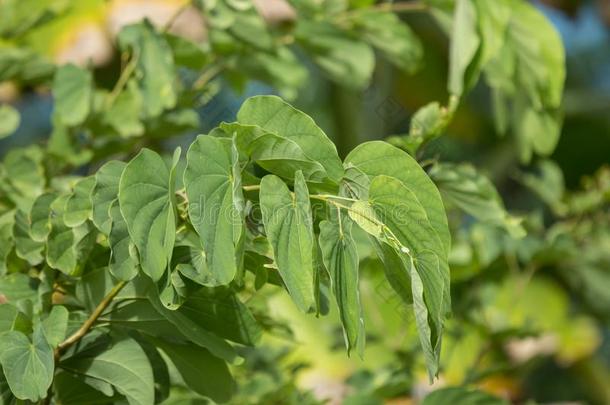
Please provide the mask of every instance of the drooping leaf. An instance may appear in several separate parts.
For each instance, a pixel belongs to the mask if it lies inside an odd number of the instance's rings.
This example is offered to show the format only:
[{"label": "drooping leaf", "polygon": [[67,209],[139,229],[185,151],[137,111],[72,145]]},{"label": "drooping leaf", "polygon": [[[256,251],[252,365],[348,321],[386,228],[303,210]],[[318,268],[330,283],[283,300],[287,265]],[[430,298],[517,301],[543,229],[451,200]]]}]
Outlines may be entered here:
[{"label": "drooping leaf", "polygon": [[164,110],[172,108],[176,105],[177,96],[174,88],[175,70],[171,49],[164,37],[156,31],[154,27],[147,21],[126,27],[119,33],[119,43],[122,49],[131,48],[137,61],[137,71],[141,78],[139,83],[143,101],[143,109],[146,117],[155,117],[161,114]]},{"label": "drooping leaf", "polygon": [[70,227],[75,227],[81,225],[92,216],[92,206],[90,198],[90,195],[96,181],[94,176],[90,176],[78,181],[75,185],[72,193],[66,202],[66,205],[64,211],[64,223]]},{"label": "drooping leaf", "polygon": [[156,345],[170,358],[188,387],[199,394],[208,397],[217,402],[225,402],[230,399],[235,389],[235,384],[226,363],[222,360],[212,355],[208,350],[194,345],[170,344],[160,340],[155,340]]},{"label": "drooping leaf", "polygon": [[63,124],[70,126],[75,126],[84,122],[90,111],[92,100],[92,75],[90,71],[83,69],[71,64],[60,66],[56,73],[53,84],[53,92],[55,103],[55,112]]},{"label": "drooping leaf", "polygon": [[126,223],[129,234],[139,253],[142,270],[155,281],[161,278],[170,264],[175,237],[175,214],[171,196],[173,186],[170,187],[170,169],[158,154],[148,149],[143,149],[125,168],[120,180],[118,196],[121,212]]},{"label": "drooping leaf", "polygon": [[331,221],[321,221],[320,226],[319,242],[325,267],[329,270],[333,290],[340,313],[341,320],[343,325],[346,345],[349,354],[354,347],[358,348],[359,356],[363,355],[365,335],[364,324],[360,302],[358,280],[358,268],[359,262],[357,248],[351,233],[352,223],[348,216],[342,213],[334,214]]},{"label": "drooping leaf", "polygon": [[189,216],[194,227],[199,234],[203,245],[208,272],[207,282],[211,286],[228,284],[234,279],[238,266],[238,245],[243,232],[243,197],[241,187],[241,172],[237,154],[230,139],[207,136],[199,136],[187,151],[187,164],[184,174],[184,182],[189,202]]},{"label": "drooping leaf", "polygon": [[0,334],[0,361],[6,379],[11,391],[15,397],[24,400],[38,401],[46,397],[48,389],[52,381],[54,369],[54,361],[52,348],[47,342],[40,328],[34,332],[31,342],[27,336],[20,332],[12,331]]},{"label": "drooping leaf", "polygon": [[108,239],[111,251],[110,260],[108,266],[111,273],[119,280],[130,280],[137,275],[139,268],[139,262],[135,246],[130,238],[126,223],[121,213],[118,201],[116,199],[110,207],[109,213],[111,218],[112,223]]},{"label": "drooping leaf", "polygon": [[109,161],[99,169],[95,176],[96,182],[91,193],[92,211],[92,221],[99,230],[105,234],[109,234],[111,225],[111,219],[109,213],[111,203],[116,199],[118,195],[120,178],[126,165],[124,162],[116,161]]},{"label": "drooping leaf", "polygon": [[[449,282],[449,269],[442,242],[428,217],[424,208],[412,191],[396,178],[380,175],[372,179],[369,192],[369,202],[381,220],[387,227],[390,233],[386,233],[382,242],[387,243],[397,251],[403,264],[403,271],[409,271],[416,319],[429,373],[431,378],[437,374],[444,317],[450,307]],[[392,286],[400,293],[405,287]]]},{"label": "drooping leaf", "polygon": [[291,297],[300,310],[306,312],[315,309],[313,254],[313,242],[312,217],[308,191],[302,172],[295,173],[295,190],[293,195],[284,182],[274,175],[265,176],[261,181],[260,190],[260,199],[263,221],[266,233],[272,247],[274,260]]},{"label": "drooping leaf", "polygon": [[2,104],[0,107],[0,139],[10,136],[14,132],[16,131],[20,124],[20,116],[18,111],[13,107],[7,104]]},{"label": "drooping leaf", "polygon": [[42,321],[42,325],[45,338],[51,347],[55,347],[64,340],[67,330],[69,313],[65,306],[58,305],[54,305],[51,310],[48,316]]},{"label": "drooping leaf", "polygon": [[480,72],[480,66],[477,57],[477,53],[481,45],[481,41],[477,29],[477,10],[472,0],[456,0],[451,38],[450,53],[450,63],[448,89],[453,95],[460,96],[474,84]]},{"label": "drooping leaf", "polygon": [[294,142],[300,147],[307,158],[320,164],[325,168],[326,174],[331,180],[338,182],[343,174],[343,169],[334,144],[330,140],[308,115],[296,109],[276,96],[257,96],[250,98],[243,103],[237,115],[238,122],[249,125],[257,125],[267,131],[288,139]]},{"label": "drooping leaf", "polygon": [[145,353],[135,340],[126,337],[112,341],[114,343],[103,351],[95,350],[85,350],[60,363],[61,368],[68,371],[98,379],[110,384],[120,393],[125,396],[130,405],[148,405],[154,403],[154,397],[153,374],[151,366]]},{"label": "drooping leaf", "polygon": [[519,219],[510,216],[506,211],[503,203],[496,189],[489,179],[477,171],[471,164],[461,164],[442,163],[434,166],[429,173],[446,199],[474,217],[503,227],[515,237],[522,237],[526,233],[519,223]]}]

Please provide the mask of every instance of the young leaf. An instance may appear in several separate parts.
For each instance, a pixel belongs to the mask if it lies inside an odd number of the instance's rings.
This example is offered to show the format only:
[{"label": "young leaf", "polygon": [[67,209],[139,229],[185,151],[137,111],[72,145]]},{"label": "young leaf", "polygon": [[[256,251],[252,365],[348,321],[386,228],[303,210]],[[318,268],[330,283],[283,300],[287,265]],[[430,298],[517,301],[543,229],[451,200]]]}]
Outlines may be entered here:
[{"label": "young leaf", "polygon": [[92,220],[96,227],[102,232],[107,235],[109,234],[111,225],[111,219],[109,213],[110,206],[113,201],[117,199],[120,179],[126,164],[119,161],[109,161],[102,166],[95,175],[95,185],[91,193],[92,213]]},{"label": "young leaf", "polygon": [[89,351],[85,350],[60,363],[61,368],[71,372],[101,380],[112,385],[120,393],[125,396],[130,405],[148,405],[154,403],[154,392],[152,368],[144,351],[136,341],[130,338],[123,338],[114,342],[105,350],[100,352],[93,350]]},{"label": "young leaf", "polygon": [[[399,180],[414,193],[417,200],[424,208],[427,217],[442,243],[442,249],[438,254],[446,258],[449,252],[451,237],[449,231],[446,214],[438,189],[415,160],[405,152],[393,146],[381,141],[374,141],[364,143],[355,148],[345,159],[346,168],[350,165],[357,169],[359,173],[364,173],[371,179],[379,174],[393,177]],[[361,188],[367,186],[365,179],[360,177],[354,179],[362,184]]]},{"label": "young leaf", "polygon": [[88,115],[91,107],[92,97],[92,75],[90,71],[83,69],[71,64],[60,67],[57,71],[54,80],[52,89],[55,101],[55,111],[62,123],[68,126],[75,126],[84,122]]},{"label": "young leaf", "polygon": [[6,379],[11,391],[15,397],[24,400],[39,401],[47,396],[47,391],[52,382],[54,366],[53,350],[47,342],[41,329],[37,328],[34,333],[31,342],[25,334],[13,330],[0,335],[0,361]]},{"label": "young leaf", "polygon": [[295,173],[295,190],[293,195],[289,190],[285,183],[279,178],[273,175],[268,175],[263,178],[260,185],[260,199],[263,221],[266,233],[272,247],[274,259],[280,274],[293,300],[299,309],[305,312],[315,309],[314,284],[312,217],[308,191],[302,172]]},{"label": "young leaf", "polygon": [[191,344],[187,345],[171,343],[159,340],[154,340],[155,344],[168,356],[182,377],[187,386],[198,394],[208,397],[217,402],[225,402],[230,399],[235,389],[235,384],[226,363],[222,360],[212,355],[208,350]]},{"label": "young leaf", "polygon": [[111,206],[109,212],[112,223],[108,239],[111,251],[109,264],[108,265],[110,271],[118,280],[130,280],[137,275],[139,268],[139,261],[137,255],[136,249],[129,235],[126,223],[121,213],[118,200],[115,200]]},{"label": "young leaf", "polygon": [[64,223],[70,227],[75,227],[82,224],[92,216],[92,206],[90,198],[90,195],[96,181],[94,176],[89,176],[78,181],[74,187],[73,192],[68,199],[64,211]]},{"label": "young leaf", "polygon": [[327,176],[337,183],[343,175],[343,169],[334,144],[308,115],[296,109],[277,96],[256,96],[248,99],[243,103],[237,114],[238,123],[250,125],[257,125],[267,131],[289,139],[299,145],[306,157],[321,164],[326,170]]},{"label": "young leaf", "polygon": [[227,284],[233,280],[237,271],[237,247],[243,232],[243,199],[241,187],[241,174],[237,154],[233,152],[233,144],[230,139],[207,136],[199,136],[187,151],[187,164],[184,174],[184,183],[189,201],[189,216],[194,227],[199,234],[204,248],[207,267],[209,274],[208,281],[210,286]]},{"label": "young leaf", "polygon": [[118,196],[121,212],[126,223],[130,236],[138,250],[142,270],[155,281],[160,280],[170,263],[176,231],[174,208],[171,201],[170,170],[164,161],[157,153],[144,148],[138,155],[127,164],[120,179]]},{"label": "young leaf", "polygon": [[330,274],[334,294],[339,308],[341,320],[343,325],[346,345],[349,354],[352,348],[358,347],[361,357],[364,346],[365,334],[359,295],[358,276],[358,266],[359,262],[357,248],[351,233],[352,222],[344,213],[338,213],[331,216],[332,221],[321,221],[320,226],[319,242],[322,253],[323,262]]}]

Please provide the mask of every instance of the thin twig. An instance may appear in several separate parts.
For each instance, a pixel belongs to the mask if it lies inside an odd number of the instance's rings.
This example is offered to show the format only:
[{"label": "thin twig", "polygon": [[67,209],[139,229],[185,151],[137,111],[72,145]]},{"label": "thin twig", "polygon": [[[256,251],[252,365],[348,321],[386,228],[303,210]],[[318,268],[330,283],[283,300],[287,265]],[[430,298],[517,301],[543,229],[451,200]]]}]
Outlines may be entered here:
[{"label": "thin twig", "polygon": [[83,323],[79,329],[58,345],[55,351],[55,357],[57,360],[62,353],[85,336],[112,301],[127,283],[126,281],[122,281],[113,287],[113,288],[102,300],[94,310],[87,320]]}]

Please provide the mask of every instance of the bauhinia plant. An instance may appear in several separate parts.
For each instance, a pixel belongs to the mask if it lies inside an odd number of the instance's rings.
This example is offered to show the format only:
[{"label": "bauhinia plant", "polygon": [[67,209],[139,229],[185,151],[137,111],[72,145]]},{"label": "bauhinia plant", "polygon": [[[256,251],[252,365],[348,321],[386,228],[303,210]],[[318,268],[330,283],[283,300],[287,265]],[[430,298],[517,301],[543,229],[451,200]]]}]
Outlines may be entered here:
[{"label": "bauhinia plant", "polygon": [[[368,234],[385,266],[385,275],[407,305],[412,305],[430,377],[437,375],[444,318],[450,310],[448,259],[450,238],[445,211],[437,188],[412,156],[382,141],[363,143],[341,161],[333,144],[310,117],[273,95],[248,98],[237,114],[237,122],[223,123],[208,134],[197,137],[183,157],[179,147],[170,160],[149,149],[142,149],[130,162],[108,161],[92,176],[69,179],[70,187],[58,187],[37,197],[28,212],[18,209],[3,216],[15,230],[15,254],[31,267],[33,278],[15,272],[2,281],[13,284],[4,299],[16,305],[2,307],[5,333],[0,334],[1,360],[7,385],[16,398],[32,400],[69,395],[77,375],[79,384],[125,396],[130,404],[154,403],[156,370],[169,358],[191,390],[221,402],[231,398],[233,382],[227,365],[240,361],[234,345],[255,345],[262,331],[255,317],[239,298],[240,291],[260,289],[267,282],[286,289],[296,306],[304,312],[319,313],[331,294],[338,305],[348,353],[355,348],[361,355],[366,341],[358,291],[358,252],[351,232],[356,226]],[[67,311],[68,300],[77,300],[82,310]]]}]

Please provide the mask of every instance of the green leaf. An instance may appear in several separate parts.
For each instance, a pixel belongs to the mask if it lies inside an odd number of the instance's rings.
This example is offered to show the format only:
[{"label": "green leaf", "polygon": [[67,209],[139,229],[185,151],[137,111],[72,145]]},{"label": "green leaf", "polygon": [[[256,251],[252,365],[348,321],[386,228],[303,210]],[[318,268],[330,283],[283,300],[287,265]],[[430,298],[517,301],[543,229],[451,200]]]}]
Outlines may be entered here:
[{"label": "green leaf", "polygon": [[174,108],[178,99],[174,88],[175,68],[171,49],[164,37],[155,30],[151,23],[145,22],[128,26],[119,33],[119,43],[122,49],[131,48],[137,61],[136,70],[140,78],[139,85],[142,96],[145,117],[158,117],[164,110]]},{"label": "green leaf", "polygon": [[374,52],[369,45],[356,39],[329,22],[312,20],[299,19],[295,32],[296,41],[309,53],[314,61],[330,79],[344,86],[356,89],[362,89],[367,86],[371,78],[375,63]]},{"label": "green leaf", "polygon": [[322,164],[307,157],[301,147],[295,142],[287,138],[272,133],[268,133],[258,137],[251,142],[247,151],[249,157],[267,171],[288,179],[293,179],[295,171],[301,170],[308,181],[321,182],[327,177],[326,170]]},{"label": "green leaf", "polygon": [[64,195],[57,198],[51,205],[51,231],[46,242],[46,258],[49,266],[71,276],[78,276],[82,272],[85,262],[83,259],[87,256],[93,246],[96,236],[95,229],[90,222],[86,222],[81,225],[72,228],[65,225],[63,221],[64,208],[69,197],[68,195]]},{"label": "green leaf", "polygon": [[56,193],[50,192],[41,195],[35,200],[30,211],[29,217],[30,227],[30,235],[34,241],[43,242],[45,241],[51,230],[50,215],[52,204],[58,196]]},{"label": "green leaf", "polygon": [[32,332],[32,321],[22,312],[15,306],[8,303],[0,305],[0,334],[9,331],[13,330],[28,334]]},{"label": "green leaf", "polygon": [[187,164],[184,174],[184,183],[189,202],[189,216],[194,227],[200,236],[205,253],[208,274],[206,286],[226,285],[235,278],[238,266],[238,245],[243,233],[244,221],[244,201],[241,188],[241,173],[237,153],[230,139],[207,136],[199,136],[187,151]]},{"label": "green leaf", "polygon": [[[405,152],[393,146],[381,141],[374,141],[364,143],[355,148],[345,159],[346,167],[352,166],[360,173],[366,174],[371,179],[379,174],[393,177],[399,180],[414,193],[417,200],[424,208],[427,217],[442,243],[443,248],[438,253],[443,257],[447,257],[450,247],[451,237],[449,231],[445,210],[438,190],[432,181],[415,160]],[[351,180],[360,183],[360,188],[369,188],[365,178],[359,177]],[[366,198],[366,196],[357,195],[355,197]],[[352,185],[351,189],[356,190]]]},{"label": "green leaf", "polygon": [[19,126],[21,121],[19,112],[15,108],[8,104],[2,104],[0,107],[0,139],[7,137],[17,130]]},{"label": "green leaf", "polygon": [[68,324],[69,313],[65,306],[57,305],[53,305],[49,314],[42,322],[43,331],[47,341],[53,348],[63,341],[66,335]]},{"label": "green leaf", "polygon": [[84,122],[89,114],[92,101],[92,75],[90,71],[83,69],[71,64],[60,66],[54,77],[52,92],[55,100],[55,109],[54,113],[58,115],[62,123],[68,126],[75,126]]},{"label": "green leaf", "polygon": [[295,193],[291,193],[285,183],[279,178],[273,175],[268,175],[263,178],[260,185],[260,201],[263,221],[266,233],[272,247],[274,259],[280,274],[294,302],[300,310],[307,312],[315,309],[313,254],[313,241],[312,217],[308,191],[302,172],[295,173]]},{"label": "green leaf", "polygon": [[30,278],[26,274],[18,273],[12,273],[0,277],[0,294],[5,296],[6,302],[13,304],[17,304],[21,301],[30,300],[36,303],[37,297],[37,289],[39,285],[38,280]]},{"label": "green leaf", "polygon": [[365,336],[364,323],[360,301],[358,281],[358,271],[359,259],[356,244],[351,234],[352,222],[345,214],[339,212],[332,216],[332,221],[321,221],[320,226],[319,242],[325,267],[329,271],[333,290],[340,313],[340,317],[343,325],[346,345],[349,354],[352,349],[357,346],[360,356],[363,354]]},{"label": "green leaf", "polygon": [[440,163],[432,167],[429,173],[443,195],[446,199],[477,219],[504,227],[514,237],[521,237],[525,236],[525,231],[521,226],[518,219],[510,216],[506,211],[500,196],[491,181],[485,176],[480,173],[470,164],[462,164]]},{"label": "green leaf", "polygon": [[450,61],[448,90],[456,96],[460,96],[474,84],[479,74],[480,68],[476,59],[477,53],[481,45],[481,41],[477,28],[477,10],[472,0],[456,0],[451,37],[450,52]]},{"label": "green leaf", "polygon": [[412,31],[395,13],[369,9],[355,11],[350,15],[350,19],[354,26],[354,34],[359,36],[365,41],[377,49],[393,64],[403,71],[410,73],[414,73],[420,64],[423,54],[423,48],[421,43]]},{"label": "green leaf", "polygon": [[15,220],[13,228],[13,232],[15,247],[15,249],[17,256],[27,261],[30,265],[35,266],[41,263],[44,259],[42,252],[44,247],[44,243],[32,240],[29,233],[29,222],[26,214],[22,211],[18,209],[15,213]]},{"label": "green leaf", "polygon": [[189,295],[178,311],[186,318],[190,319],[193,323],[198,324],[219,336],[234,342],[245,345],[254,346],[262,336],[262,331],[255,318],[248,308],[230,290],[222,291],[203,288],[196,292]]},{"label": "green leaf", "polygon": [[210,61],[210,54],[209,49],[206,49],[198,44],[187,39],[181,36],[168,33],[164,33],[164,36],[172,51],[174,62],[175,60],[176,65],[183,66],[196,70],[203,69]]},{"label": "green leaf", "polygon": [[[371,180],[369,195],[369,202],[388,230],[383,241],[395,248],[411,278],[411,284],[417,325],[429,372],[431,378],[437,374],[444,315],[450,310],[449,279],[449,269],[442,242],[433,227],[424,208],[415,195],[413,191],[396,178],[380,175]],[[397,292],[405,288],[393,286]]]},{"label": "green leaf", "polygon": [[66,202],[66,205],[64,211],[64,221],[67,226],[71,227],[75,227],[83,224],[86,220],[91,218],[92,214],[92,205],[90,195],[96,182],[94,176],[88,176],[78,181],[75,185],[72,193]]},{"label": "green leaf", "polygon": [[121,137],[133,137],[143,135],[145,129],[143,124],[140,119],[141,112],[143,108],[144,101],[137,86],[137,82],[133,79],[128,81],[127,85],[108,109],[103,112],[103,122],[114,129]]},{"label": "green leaf", "polygon": [[79,374],[83,374],[90,377],[101,380],[114,386],[117,391],[126,397],[129,405],[149,405],[154,403],[153,371],[145,353],[138,343],[129,337],[113,341],[112,345],[100,352],[93,350],[85,350],[60,363],[60,367],[65,370]]},{"label": "green leaf", "polygon": [[170,264],[176,231],[174,207],[172,203],[173,185],[170,185],[170,170],[162,158],[154,150],[144,149],[126,165],[120,180],[118,196],[121,212],[126,223],[130,236],[138,250],[142,270],[156,282],[161,278]]},{"label": "green leaf", "polygon": [[22,332],[12,331],[0,334],[0,359],[5,377],[12,393],[18,398],[24,400],[38,401],[46,397],[48,389],[52,382],[54,366],[53,350],[46,340],[41,330],[37,329],[34,333],[32,343]]},{"label": "green leaf", "polygon": [[222,360],[212,355],[208,350],[194,345],[170,344],[160,340],[155,340],[155,344],[169,357],[182,377],[187,386],[198,394],[208,397],[217,402],[225,402],[230,399],[235,389],[235,384],[226,363]]},{"label": "green leaf", "polygon": [[421,405],[469,405],[473,404],[482,405],[509,405],[508,401],[479,390],[472,389],[465,387],[447,387],[432,392],[425,397]]},{"label": "green leaf", "polygon": [[334,182],[338,182],[343,174],[343,169],[335,146],[321,129],[315,123],[312,118],[275,96],[256,96],[248,99],[243,103],[237,114],[238,122],[249,125],[257,125],[267,131],[288,139],[294,142],[300,147],[307,158],[320,164],[325,168],[327,176]]},{"label": "green leaf", "polygon": [[112,203],[109,212],[112,222],[111,228],[108,239],[111,251],[109,264],[108,265],[110,271],[117,279],[126,281],[130,280],[137,275],[139,268],[139,262],[135,246],[130,238],[126,223],[121,213],[118,201],[116,200]]},{"label": "green leaf", "polygon": [[151,296],[149,299],[155,310],[161,314],[174,325],[179,332],[191,341],[197,345],[207,349],[216,356],[232,363],[239,363],[239,358],[234,348],[224,340],[208,330],[206,325],[201,325],[198,319],[193,319],[186,313],[180,309],[176,310],[169,310],[161,303],[158,296]]},{"label": "green leaf", "polygon": [[5,170],[5,178],[2,184],[10,187],[8,197],[21,209],[26,212],[30,209],[33,202],[43,191],[45,183],[45,173],[43,165],[43,151],[37,146],[30,146],[26,148],[17,148],[9,150],[4,157],[3,166]]},{"label": "green leaf", "polygon": [[95,175],[96,182],[91,193],[92,211],[92,220],[96,227],[107,236],[110,232],[111,224],[111,219],[109,214],[109,210],[112,202],[117,199],[120,179],[126,164],[119,161],[109,161],[102,166]]},{"label": "green leaf", "polygon": [[[92,387],[92,385],[87,383],[84,377],[66,372],[59,372],[55,377],[53,382],[54,394],[60,404],[82,405],[103,404],[111,404],[114,400],[100,391]],[[110,395],[114,394],[114,391],[110,385]]]}]

